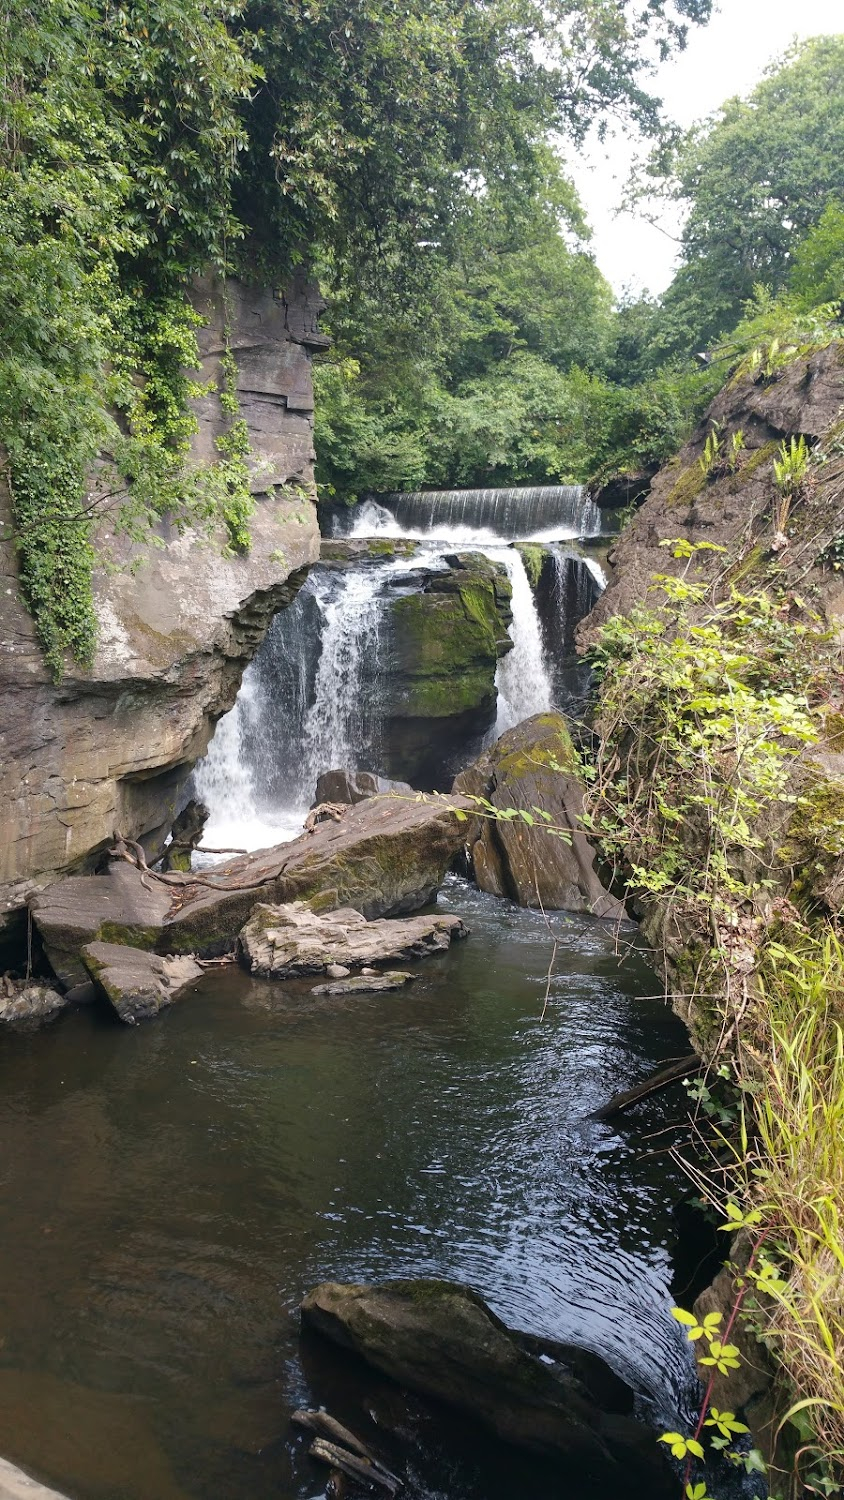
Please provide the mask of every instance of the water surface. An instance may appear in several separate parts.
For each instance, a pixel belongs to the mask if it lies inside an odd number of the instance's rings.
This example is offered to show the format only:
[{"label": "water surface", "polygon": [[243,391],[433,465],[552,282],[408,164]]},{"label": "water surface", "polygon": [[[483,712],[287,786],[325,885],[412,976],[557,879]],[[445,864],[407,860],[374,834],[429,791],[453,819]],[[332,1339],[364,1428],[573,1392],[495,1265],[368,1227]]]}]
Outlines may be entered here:
[{"label": "water surface", "polygon": [[291,1408],[317,1398],[359,1428],[371,1419],[404,1435],[385,1451],[408,1468],[410,1500],[521,1500],[522,1496],[613,1497],[503,1449],[315,1344],[300,1346],[295,1310],[305,1291],[322,1279],[370,1279],[433,1273],[471,1282],[511,1324],[597,1350],[669,1411],[688,1373],[685,1347],[669,1312],[670,1207],[680,1183],[656,1133],[679,1104],[653,1100],[622,1133],[584,1118],[608,1095],[688,1047],[683,1027],[653,992],[654,978],[634,951],[621,960],[613,927],[590,918],[554,917],[563,939],[544,1021],[540,1021],[550,945],[543,919],[450,880],[440,904],[465,916],[473,935],[449,953],[417,964],[418,981],[402,993],[312,1000],[309,985],[253,981],[235,968],[210,973],[192,996],[153,1023],[130,1030],[96,1007],[68,1015],[41,1033],[3,1037],[0,1052],[0,1451],[80,1500],[295,1500],[324,1494],[325,1478],[288,1425]]}]

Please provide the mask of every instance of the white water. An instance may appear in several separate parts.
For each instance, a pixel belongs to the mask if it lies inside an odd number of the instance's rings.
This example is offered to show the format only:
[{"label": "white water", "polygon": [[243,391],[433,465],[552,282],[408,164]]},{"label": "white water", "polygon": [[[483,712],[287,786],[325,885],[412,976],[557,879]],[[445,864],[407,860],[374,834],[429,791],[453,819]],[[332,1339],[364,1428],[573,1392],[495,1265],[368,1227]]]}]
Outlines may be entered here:
[{"label": "white water", "polygon": [[552,707],[552,688],[549,667],[544,654],[540,624],[534,597],[522,558],[515,548],[485,549],[487,556],[497,555],[505,565],[511,582],[513,619],[511,634],[514,644],[513,649],[499,661],[496,676],[498,703],[496,737],[525,719]]},{"label": "white water", "polygon": [[[357,568],[314,571],[302,591],[318,617],[297,625],[293,652],[288,641],[287,678],[279,695],[278,713],[287,713],[287,723],[275,717],[272,743],[265,743],[261,710],[268,690],[255,663],[247,671],[234,709],[221,719],[208,753],[195,772],[195,790],[212,812],[202,844],[208,849],[256,849],[296,837],[313,799],[318,775],[332,768],[357,766],[367,746],[376,771],[379,622],[386,577],[411,571],[420,564],[444,566],[447,552],[474,549],[505,566],[512,586],[512,650],[500,660],[496,674],[498,701],[495,736],[554,704],[552,665],[546,658],[536,601],[520,554],[509,542],[513,527],[513,500],[488,512],[493,525],[477,524],[485,515],[480,493],[465,507],[459,497],[450,499],[439,522],[428,504],[418,527],[399,520],[389,508],[370,502],[357,507],[350,535],[407,539],[421,544],[415,556]],[[580,491],[571,486],[554,526],[518,538],[535,541],[565,540],[581,533],[587,505]],[[288,769],[284,794],[267,795],[273,777],[261,773],[280,753]],[[307,674],[307,648],[319,650],[314,677]],[[584,559],[601,586],[606,582],[598,563]],[[402,510],[407,513],[409,497],[402,497]],[[510,536],[501,535],[505,519]]]},{"label": "white water", "polygon": [[380,609],[379,591],[385,569],[349,568],[343,577],[341,586],[330,598],[315,585],[322,615],[322,646],[316,678],[315,696],[304,720],[304,770],[312,789],[320,773],[340,767],[353,767],[368,723],[372,720],[376,704],[364,701],[361,689],[364,671],[377,682],[377,668]]}]

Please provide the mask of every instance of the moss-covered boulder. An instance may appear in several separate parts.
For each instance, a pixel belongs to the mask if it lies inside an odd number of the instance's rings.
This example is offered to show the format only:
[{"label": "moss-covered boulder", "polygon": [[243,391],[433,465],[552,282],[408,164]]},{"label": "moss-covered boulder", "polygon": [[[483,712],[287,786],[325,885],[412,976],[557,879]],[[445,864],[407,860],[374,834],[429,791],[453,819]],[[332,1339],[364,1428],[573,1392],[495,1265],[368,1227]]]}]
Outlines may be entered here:
[{"label": "moss-covered boulder", "polygon": [[622,918],[624,906],[604,888],[596,873],[594,852],[582,828],[583,787],[578,760],[563,714],[549,712],[537,715],[508,731],[453,783],[455,792],[486,800],[503,815],[515,808],[515,816],[496,817],[494,812],[483,818],[470,852],[475,878],[481,889],[510,898],[524,906],[587,912],[603,917]]},{"label": "moss-covered boulder", "polygon": [[537,1341],[509,1329],[469,1287],[438,1279],[392,1281],[379,1286],[325,1283],[310,1292],[300,1307],[303,1324],[355,1353],[408,1388],[447,1403],[476,1420],[504,1439],[534,1452],[558,1457],[593,1471],[614,1470],[623,1491],[630,1469],[645,1464],[655,1499],[670,1492],[671,1476],[659,1457],[653,1437],[633,1417],[633,1394],[598,1357],[558,1344],[549,1355]]},{"label": "moss-covered boulder", "polygon": [[474,751],[494,721],[497,703],[495,676],[498,659],[513,647],[507,628],[511,622],[511,589],[505,568],[479,553],[449,555],[446,567],[432,567],[397,576],[395,594],[387,608],[382,635],[380,687],[383,702],[382,765],[389,776],[399,776],[421,786],[441,786]]}]

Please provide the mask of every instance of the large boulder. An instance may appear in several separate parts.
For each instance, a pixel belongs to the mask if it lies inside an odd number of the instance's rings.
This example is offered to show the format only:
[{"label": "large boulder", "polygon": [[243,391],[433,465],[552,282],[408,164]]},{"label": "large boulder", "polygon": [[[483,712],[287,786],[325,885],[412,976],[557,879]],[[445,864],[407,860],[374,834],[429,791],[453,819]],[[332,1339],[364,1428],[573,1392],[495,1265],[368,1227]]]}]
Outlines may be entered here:
[{"label": "large boulder", "polygon": [[509,1330],[475,1292],[462,1285],[442,1280],[407,1280],[377,1286],[324,1283],[308,1293],[301,1306],[302,1321],[410,1389],[452,1405],[494,1431],[499,1437],[537,1453],[555,1456],[586,1466],[617,1469],[619,1482],[629,1466],[644,1462],[654,1476],[653,1496],[663,1495],[667,1470],[661,1465],[653,1438],[632,1418],[633,1394],[598,1358],[564,1346],[554,1346],[554,1357],[538,1352],[542,1343]]},{"label": "large boulder", "polygon": [[513,808],[526,815],[497,818],[493,812],[481,819],[470,853],[474,876],[480,888],[494,894],[509,897],[523,906],[583,912],[616,919],[624,917],[624,906],[603,887],[595,870],[595,854],[582,828],[583,788],[577,759],[563,715],[552,711],[535,716],[505,733],[475,764],[459,774],[454,783],[454,792],[485,800],[502,813]]},{"label": "large boulder", "polygon": [[299,900],[324,913],[351,906],[368,919],[416,911],[433,898],[447,873],[476,833],[473,804],[458,797],[446,799],[418,794],[412,800],[383,796],[369,798],[289,843],[233,859],[199,875],[170,875],[164,880],[122,861],[111,861],[104,875],[68,877],[31,898],[32,915],[53,969],[67,987],[89,978],[79,950],[93,942],[121,943],[159,953],[196,953],[206,957],[232,950],[236,938],[258,903],[282,904]]},{"label": "large boulder", "polygon": [[324,972],[334,965],[354,967],[423,956],[447,949],[453,939],[466,936],[466,929],[458,916],[446,915],[367,921],[358,911],[349,908],[318,914],[302,901],[279,906],[259,904],[238,937],[238,949],[247,967],[256,975],[279,978]]},{"label": "large boulder", "polygon": [[110,1002],[121,1020],[132,1025],[155,1016],[181,998],[203,975],[203,969],[189,957],[177,956],[163,957],[122,944],[108,943],[92,943],[81,949],[81,958],[93,981]]},{"label": "large boulder", "polygon": [[31,891],[68,872],[94,869],[116,828],[158,853],[174,819],[191,766],[204,752],[218,717],[232,706],[243,674],[276,611],[290,602],[320,547],[315,507],[308,498],[313,478],[311,354],[326,342],[315,326],[320,299],[303,280],[279,293],[231,281],[224,299],[222,286],[211,277],[196,288],[195,300],[204,324],[198,331],[205,394],[197,402],[196,460],[213,459],[227,419],[220,405],[221,363],[228,345],[236,358],[238,395],[255,464],[251,483],[255,498],[249,551],[234,554],[221,534],[212,539],[175,527],[163,516],[150,546],[119,531],[109,505],[96,536],[97,551],[107,563],[93,577],[98,634],[96,657],[88,670],[68,661],[63,683],[55,685],[44,667],[32,619],[22,599],[8,488],[0,482],[0,815],[0,945],[5,928],[12,963],[25,943],[25,925],[19,915]]},{"label": "large boulder", "polygon": [[381,633],[378,689],[382,716],[380,749],[382,766],[388,776],[406,778],[418,787],[444,786],[457,767],[475,750],[494,721],[497,704],[495,677],[498,660],[513,647],[507,628],[511,622],[511,587],[504,567],[475,552],[449,555],[446,567],[416,568],[412,574],[396,575],[393,595],[386,609]]}]

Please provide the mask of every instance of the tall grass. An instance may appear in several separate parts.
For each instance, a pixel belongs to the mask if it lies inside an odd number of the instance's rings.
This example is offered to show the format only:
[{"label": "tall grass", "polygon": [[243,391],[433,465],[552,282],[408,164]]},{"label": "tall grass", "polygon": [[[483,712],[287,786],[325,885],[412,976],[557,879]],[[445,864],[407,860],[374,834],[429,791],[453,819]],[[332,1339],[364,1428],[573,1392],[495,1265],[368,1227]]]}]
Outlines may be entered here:
[{"label": "tall grass", "polygon": [[793,942],[768,944],[761,969],[762,996],[738,1061],[743,1083],[747,1086],[745,1116],[747,1149],[742,1168],[746,1196],[760,1212],[767,1247],[781,1267],[781,1278],[765,1292],[761,1329],[790,1382],[793,1398],[788,1415],[805,1438],[803,1454],[823,1493],[844,1478],[844,1029],[844,943],[830,926],[817,934],[795,931]]}]

